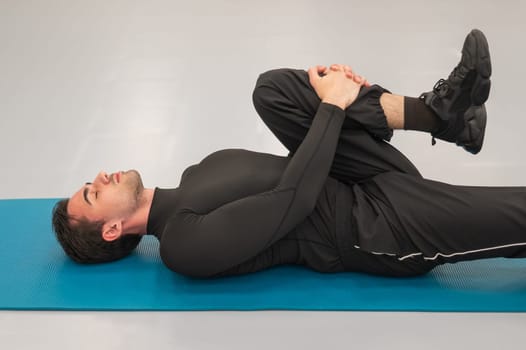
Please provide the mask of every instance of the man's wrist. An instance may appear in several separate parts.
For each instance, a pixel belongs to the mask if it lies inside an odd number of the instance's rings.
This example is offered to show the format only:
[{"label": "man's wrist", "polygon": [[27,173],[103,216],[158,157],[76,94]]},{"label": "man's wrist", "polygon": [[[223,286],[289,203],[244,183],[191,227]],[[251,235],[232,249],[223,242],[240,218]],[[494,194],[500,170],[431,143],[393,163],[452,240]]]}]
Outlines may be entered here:
[{"label": "man's wrist", "polygon": [[331,97],[327,97],[322,100],[323,103],[326,103],[334,105],[344,110],[346,109],[346,102],[340,99],[330,98]]}]

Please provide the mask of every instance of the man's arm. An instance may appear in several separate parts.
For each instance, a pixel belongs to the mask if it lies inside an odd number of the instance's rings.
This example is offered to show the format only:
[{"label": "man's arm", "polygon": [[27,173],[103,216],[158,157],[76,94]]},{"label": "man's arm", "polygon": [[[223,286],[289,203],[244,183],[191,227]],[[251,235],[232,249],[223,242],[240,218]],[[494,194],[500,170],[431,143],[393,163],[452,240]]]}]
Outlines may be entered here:
[{"label": "man's arm", "polygon": [[308,133],[287,166],[276,188],[265,192],[239,199],[221,206],[206,214],[195,213],[189,210],[179,213],[168,222],[165,230],[174,234],[164,234],[161,243],[161,259],[170,269],[183,274],[198,277],[210,277],[249,259],[265,249],[284,236],[311,213],[327,178],[334,156],[344,118],[344,108],[353,102],[359,89],[359,85],[347,79],[343,80],[339,73],[316,80],[317,72],[311,73],[324,103],[320,104]]}]

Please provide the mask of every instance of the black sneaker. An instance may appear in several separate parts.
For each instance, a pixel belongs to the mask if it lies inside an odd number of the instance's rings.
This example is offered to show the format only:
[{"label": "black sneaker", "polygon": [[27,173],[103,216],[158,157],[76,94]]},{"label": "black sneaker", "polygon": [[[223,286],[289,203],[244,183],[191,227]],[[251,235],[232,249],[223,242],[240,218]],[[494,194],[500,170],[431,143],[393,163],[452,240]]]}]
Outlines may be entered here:
[{"label": "black sneaker", "polygon": [[446,129],[442,133],[438,132],[432,136],[437,138],[456,143],[457,145],[462,147],[467,151],[473,154],[477,154],[481,150],[484,138],[487,116],[484,103],[482,106],[475,105],[470,106],[463,115],[462,117],[456,119],[456,122],[462,126],[455,129],[460,131],[456,132],[454,139],[453,139],[447,135],[450,130]]},{"label": "black sneaker", "polygon": [[[420,97],[444,122],[444,126],[432,134],[432,144],[436,144],[435,137],[446,141],[453,142],[474,154],[478,153],[482,147],[486,122],[486,112],[483,104],[488,98],[490,89],[491,63],[488,44],[484,35],[480,30],[474,29],[466,37],[462,51],[462,57],[460,62],[449,76],[447,80],[441,79],[437,82],[431,92],[423,93]],[[471,108],[476,105],[483,108]]]}]

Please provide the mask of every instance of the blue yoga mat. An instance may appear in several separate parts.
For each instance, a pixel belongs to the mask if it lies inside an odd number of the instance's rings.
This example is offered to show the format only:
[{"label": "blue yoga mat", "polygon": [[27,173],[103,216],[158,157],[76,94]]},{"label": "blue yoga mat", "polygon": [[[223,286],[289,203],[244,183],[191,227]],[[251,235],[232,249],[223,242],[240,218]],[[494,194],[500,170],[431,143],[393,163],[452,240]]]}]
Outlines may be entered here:
[{"label": "blue yoga mat", "polygon": [[133,255],[116,262],[97,265],[80,265],[68,260],[55,240],[50,223],[51,210],[57,199],[25,199],[21,200],[0,200],[0,221],[2,225],[0,251],[0,309],[33,310],[276,310],[356,310],[383,311],[526,311],[526,259],[494,259],[443,265],[424,276],[413,278],[384,278],[349,272],[329,274],[318,273],[300,266],[282,266],[252,274],[208,280],[188,278],[168,270],[162,263],[158,254],[158,243],[154,237],[145,237]]}]

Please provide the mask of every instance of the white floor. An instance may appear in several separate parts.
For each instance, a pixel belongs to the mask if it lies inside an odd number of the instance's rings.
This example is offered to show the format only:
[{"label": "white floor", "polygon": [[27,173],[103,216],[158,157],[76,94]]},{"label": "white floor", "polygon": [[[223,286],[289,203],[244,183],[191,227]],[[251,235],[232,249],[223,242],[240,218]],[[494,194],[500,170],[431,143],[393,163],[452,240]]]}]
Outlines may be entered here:
[{"label": "white floor", "polygon": [[[348,63],[374,83],[379,83],[395,93],[415,96],[431,89],[436,80],[447,76],[459,59],[462,42],[471,28],[477,27],[485,31],[491,46],[494,72],[492,93],[488,102],[489,119],[484,150],[475,157],[450,144],[440,142],[431,148],[429,135],[398,131],[392,141],[430,178],[458,184],[485,185],[525,185],[526,170],[521,150],[526,149],[523,103],[526,54],[525,31],[526,2],[520,1],[463,0],[423,1],[318,1],[300,0],[255,2],[236,0],[204,1],[134,0],[46,1],[0,0],[0,198],[66,197],[101,170],[140,169],[146,186],[177,187],[182,170],[217,149],[237,147],[285,155],[286,151],[259,120],[251,104],[251,90],[259,73],[275,67],[305,68],[317,64]],[[483,349],[522,345],[526,316],[522,314],[376,313],[332,312],[165,312],[161,313],[29,312],[1,311],[0,316],[0,348],[5,349],[61,348],[138,349],[256,349],[285,348],[316,349],[355,346],[365,347]]]},{"label": "white floor", "polygon": [[266,311],[262,312],[175,312],[140,313],[130,312],[113,313],[103,312],[0,312],[0,343],[3,349],[110,349],[114,350],[141,349],[176,349],[180,350],[205,349],[245,350],[292,349],[312,350],[327,349],[380,349],[384,348],[405,349],[491,349],[522,348],[525,340],[526,314],[392,313],[309,312],[284,312]]}]

